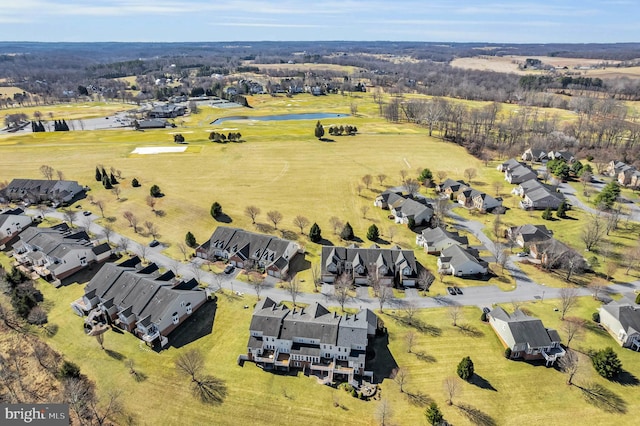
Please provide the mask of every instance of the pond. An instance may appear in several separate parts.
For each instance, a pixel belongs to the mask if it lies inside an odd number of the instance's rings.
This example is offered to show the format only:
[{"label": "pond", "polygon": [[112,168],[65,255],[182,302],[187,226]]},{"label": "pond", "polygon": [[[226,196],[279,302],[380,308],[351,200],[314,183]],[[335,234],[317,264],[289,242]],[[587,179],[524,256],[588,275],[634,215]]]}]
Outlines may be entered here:
[{"label": "pond", "polygon": [[209,124],[219,124],[226,121],[239,121],[244,120],[267,121],[301,120],[316,120],[328,118],[338,118],[351,116],[348,114],[326,113],[302,113],[298,114],[287,114],[279,115],[257,116],[233,116],[218,118]]}]

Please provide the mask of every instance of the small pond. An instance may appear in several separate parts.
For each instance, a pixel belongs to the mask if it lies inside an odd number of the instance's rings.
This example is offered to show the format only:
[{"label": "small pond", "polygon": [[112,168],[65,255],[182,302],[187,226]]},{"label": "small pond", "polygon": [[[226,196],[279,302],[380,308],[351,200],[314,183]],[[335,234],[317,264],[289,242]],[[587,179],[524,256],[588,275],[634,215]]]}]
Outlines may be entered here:
[{"label": "small pond", "polygon": [[332,118],[347,117],[351,115],[347,114],[326,113],[302,113],[298,114],[287,114],[279,115],[257,116],[233,116],[218,118],[209,124],[219,124],[226,121],[255,120],[256,121],[273,121],[296,120],[316,120],[328,118]]}]

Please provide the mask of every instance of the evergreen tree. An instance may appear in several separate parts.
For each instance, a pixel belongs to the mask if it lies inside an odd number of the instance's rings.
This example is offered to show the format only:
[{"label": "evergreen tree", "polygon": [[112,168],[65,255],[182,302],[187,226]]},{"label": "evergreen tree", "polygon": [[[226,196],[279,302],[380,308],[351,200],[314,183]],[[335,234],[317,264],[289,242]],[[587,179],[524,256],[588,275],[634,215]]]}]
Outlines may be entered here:
[{"label": "evergreen tree", "polygon": [[309,237],[312,242],[317,243],[321,241],[322,240],[321,231],[320,227],[315,222],[311,227],[309,231]]},{"label": "evergreen tree", "polygon": [[46,130],[43,123],[40,120],[38,123],[38,128],[40,132],[45,132]]},{"label": "evergreen tree", "polygon": [[112,185],[117,185],[119,183],[115,177],[113,173],[111,173],[110,176],[110,181]]},{"label": "evergreen tree", "polygon": [[140,185],[139,181],[134,177],[132,180],[132,187],[139,187]]},{"label": "evergreen tree", "polygon": [[188,231],[185,236],[185,242],[187,246],[193,248],[197,245],[195,236],[189,231]]},{"label": "evergreen tree", "polygon": [[548,206],[544,211],[542,215],[542,218],[545,220],[551,220],[553,216],[552,213],[551,209]]},{"label": "evergreen tree", "polygon": [[563,200],[559,206],[556,212],[556,216],[559,218],[565,218],[567,217],[566,213],[567,209],[567,206],[566,201]]},{"label": "evergreen tree", "polygon": [[217,201],[212,204],[210,211],[211,216],[215,219],[217,217],[222,213],[222,207]]},{"label": "evergreen tree", "polygon": [[111,181],[107,175],[104,175],[103,180],[103,185],[105,188],[106,189],[112,189],[113,187]]},{"label": "evergreen tree", "polygon": [[612,207],[620,193],[620,187],[616,181],[612,181],[605,186],[597,195],[594,201],[598,207],[602,206],[604,208],[608,209]]},{"label": "evergreen tree", "polygon": [[349,222],[347,222],[340,233],[340,237],[344,240],[352,240],[354,239],[354,235],[352,227]]},{"label": "evergreen tree", "polygon": [[473,376],[474,372],[474,364],[469,356],[463,358],[457,367],[457,373],[459,377],[466,381],[467,381]]},{"label": "evergreen tree", "polygon": [[315,128],[315,137],[321,140],[325,133],[324,129],[320,121],[318,121]]},{"label": "evergreen tree", "polygon": [[415,220],[413,217],[409,217],[408,219],[408,223],[407,224],[408,228],[413,230],[416,225]]},{"label": "evergreen tree", "polygon": [[95,177],[96,181],[102,181],[102,174],[99,168],[97,166],[95,172]]},{"label": "evergreen tree", "polygon": [[442,423],[444,417],[438,406],[435,402],[431,402],[431,403],[427,408],[425,412],[425,416],[427,420],[430,425],[438,425]]},{"label": "evergreen tree", "polygon": [[379,232],[378,227],[374,224],[372,224],[368,229],[367,234],[367,238],[371,241],[377,241],[379,237]]},{"label": "evergreen tree", "polygon": [[65,131],[69,131],[69,127],[64,119],[63,118],[61,125],[61,130]]},{"label": "evergreen tree", "polygon": [[617,355],[610,346],[598,351],[592,355],[592,362],[596,371],[603,377],[610,380],[618,376],[622,370],[622,365]]},{"label": "evergreen tree", "polygon": [[157,198],[160,197],[164,196],[163,195],[159,187],[159,186],[154,184],[150,189],[150,195]]},{"label": "evergreen tree", "polygon": [[428,168],[424,168],[426,169],[423,169],[419,177],[418,176],[418,181],[422,183],[426,181],[427,180],[431,181],[433,178],[432,172]]}]

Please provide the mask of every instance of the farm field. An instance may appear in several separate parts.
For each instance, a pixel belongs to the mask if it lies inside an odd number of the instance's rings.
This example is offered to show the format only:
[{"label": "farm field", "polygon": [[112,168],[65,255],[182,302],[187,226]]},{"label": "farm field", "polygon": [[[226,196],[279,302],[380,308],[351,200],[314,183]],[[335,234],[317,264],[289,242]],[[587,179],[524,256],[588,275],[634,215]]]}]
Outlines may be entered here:
[{"label": "farm field", "polygon": [[[201,320],[193,333],[201,337],[183,347],[179,339],[177,346],[158,353],[149,350],[133,335],[109,332],[105,335],[104,352],[95,340],[83,334],[80,318],[71,313],[69,304],[82,294],[82,285],[74,284],[57,289],[45,283],[40,283],[51,322],[60,326],[56,335],[45,340],[81,368],[82,372],[95,380],[101,396],[113,389],[122,389],[126,409],[141,424],[201,424],[215,418],[217,424],[232,424],[261,423],[288,423],[303,417],[308,424],[340,424],[373,425],[378,423],[375,417],[380,401],[359,401],[343,391],[320,385],[313,379],[298,373],[298,377],[267,373],[248,362],[242,368],[235,363],[237,355],[245,352],[252,309],[243,309],[244,304],[253,307],[256,298],[249,296],[241,298],[220,295],[216,304],[205,305],[199,313]],[[593,324],[589,326],[583,339],[575,341],[571,346],[582,351],[612,346],[622,361],[629,383],[609,382],[599,377],[586,360],[574,382],[583,387],[592,382],[603,386],[618,398],[613,406],[607,406],[607,401],[586,401],[579,387],[566,385],[566,376],[555,369],[536,364],[506,360],[503,356],[503,347],[488,324],[481,322],[479,308],[464,308],[458,327],[453,327],[446,309],[421,310],[416,316],[416,324],[424,324],[421,332],[399,320],[406,313],[388,309],[380,315],[388,330],[389,339],[388,350],[378,350],[379,357],[384,357],[387,373],[394,364],[410,371],[402,394],[394,380],[385,379],[381,385],[381,397],[391,403],[394,424],[423,424],[424,401],[436,401],[451,424],[476,424],[479,418],[493,422],[483,424],[509,424],[515,421],[530,423],[552,418],[559,423],[570,423],[577,411],[590,418],[590,424],[634,424],[633,414],[640,406],[640,388],[633,379],[640,375],[637,353],[617,347],[611,337]],[[206,372],[224,380],[228,393],[222,405],[206,406],[194,401],[188,390],[188,379],[177,374],[173,365],[175,358],[189,349],[202,350],[206,359]],[[462,384],[462,391],[451,406],[447,405],[442,383],[446,377],[455,376],[456,365],[463,356],[471,356],[477,375],[474,381]],[[544,321],[545,325],[559,330],[564,339],[559,313],[554,311],[559,301],[546,299],[521,306]],[[581,298],[578,305],[570,314],[588,319],[599,305],[590,298]],[[125,362],[131,358],[144,380],[137,382],[129,373]],[[416,333],[416,342],[410,354],[406,351],[405,336],[410,330]],[[159,400],[146,397],[159,392],[170,397]],[[476,410],[466,416],[462,406]]]}]

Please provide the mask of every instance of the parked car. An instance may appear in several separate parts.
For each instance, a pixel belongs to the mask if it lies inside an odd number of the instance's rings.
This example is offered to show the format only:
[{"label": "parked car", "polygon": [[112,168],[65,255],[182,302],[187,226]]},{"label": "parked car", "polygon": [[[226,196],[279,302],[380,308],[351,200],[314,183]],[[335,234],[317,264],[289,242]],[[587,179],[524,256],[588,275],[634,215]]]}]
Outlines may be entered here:
[{"label": "parked car", "polygon": [[462,291],[459,287],[455,286],[453,288],[456,294],[460,295],[464,293]]},{"label": "parked car", "polygon": [[449,286],[448,288],[447,286],[447,290],[450,295],[456,295],[456,290],[455,292],[454,288]]},{"label": "parked car", "polygon": [[91,214],[91,212],[89,211],[84,211],[83,214],[85,216],[90,216]]},{"label": "parked car", "polygon": [[224,272],[226,274],[231,274],[235,269],[235,267],[234,266],[229,264],[225,267]]},{"label": "parked car", "polygon": [[521,252],[517,253],[517,256],[520,257],[527,257],[528,255],[528,253],[526,252]]},{"label": "parked car", "polygon": [[149,244],[150,247],[155,247],[159,245],[160,243],[159,241],[154,239],[155,240],[152,240]]}]

